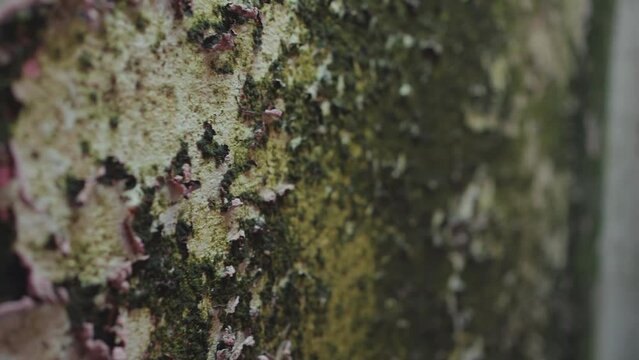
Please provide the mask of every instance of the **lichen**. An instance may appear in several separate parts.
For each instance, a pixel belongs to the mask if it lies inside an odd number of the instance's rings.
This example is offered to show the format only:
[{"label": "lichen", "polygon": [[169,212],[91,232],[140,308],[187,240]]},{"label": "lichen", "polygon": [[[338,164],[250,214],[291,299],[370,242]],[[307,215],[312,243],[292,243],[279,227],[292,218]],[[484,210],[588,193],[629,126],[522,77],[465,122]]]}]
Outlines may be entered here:
[{"label": "lichen", "polygon": [[[36,77],[23,77],[11,85],[23,108],[10,132],[24,169],[23,180],[42,212],[15,201],[18,216],[15,250],[30,257],[39,271],[70,290],[69,317],[74,329],[88,321],[112,329],[120,317],[126,328],[141,330],[128,354],[134,358],[209,358],[240,352],[247,358],[291,352],[294,358],[537,358],[556,355],[559,348],[548,335],[558,310],[550,305],[556,277],[566,271],[568,166],[563,153],[570,75],[574,65],[570,44],[580,38],[580,16],[566,29],[554,20],[569,11],[558,4],[527,6],[507,3],[342,1],[330,3],[303,0],[252,3],[250,10],[235,11],[224,1],[176,1],[173,6],[147,1],[97,10],[97,24],[76,16],[72,5],[58,5],[59,16],[48,25],[36,57],[42,72]],[[128,293],[108,284],[114,269],[133,264]],[[69,255],[45,250],[52,234],[68,238]],[[116,336],[106,331],[95,336],[113,348]],[[84,202],[76,200],[93,178],[97,183]],[[127,248],[132,237],[143,245],[134,255]]]}]

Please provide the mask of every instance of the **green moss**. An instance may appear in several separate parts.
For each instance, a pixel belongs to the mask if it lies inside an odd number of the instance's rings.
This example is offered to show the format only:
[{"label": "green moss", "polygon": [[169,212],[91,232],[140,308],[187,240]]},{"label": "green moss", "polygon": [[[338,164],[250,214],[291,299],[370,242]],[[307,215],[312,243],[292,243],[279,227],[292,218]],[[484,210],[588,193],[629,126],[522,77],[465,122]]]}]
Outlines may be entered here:
[{"label": "green moss", "polygon": [[209,122],[204,122],[204,132],[200,140],[197,141],[196,146],[200,151],[204,159],[215,159],[216,166],[220,166],[224,162],[226,158],[229,153],[229,147],[224,144],[220,144],[213,139],[216,133]]},{"label": "green moss", "polygon": [[212,14],[196,14],[192,20],[187,32],[188,39],[192,42],[200,45],[204,48],[210,48],[218,41],[221,34],[226,33],[231,30],[233,26],[242,25],[248,20],[229,10],[227,5],[218,5]]},{"label": "green moss", "polygon": [[[220,183],[219,195],[223,198],[230,199],[234,198],[231,192],[231,186],[236,179],[239,175],[248,171],[258,165],[252,160],[247,160],[243,162],[237,162],[230,167],[224,174],[222,179]],[[224,212],[228,205],[222,208]]]},{"label": "green moss", "polygon": [[254,117],[254,113],[261,114],[262,96],[258,88],[258,85],[255,81],[252,76],[248,75],[246,79],[242,88],[241,105],[240,110],[244,115],[248,115],[250,117]]},{"label": "green moss", "polygon": [[[332,355],[346,358],[366,353],[373,357],[429,357],[464,349],[452,336],[453,320],[446,310],[447,281],[452,270],[445,251],[432,246],[428,220],[437,208],[448,208],[451,201],[461,196],[480,166],[486,166],[507,197],[499,200],[506,204],[531,190],[530,175],[516,168],[522,156],[522,139],[508,139],[499,129],[475,135],[465,128],[463,106],[478,103],[469,89],[478,84],[490,90],[489,76],[482,61],[483,56],[506,51],[504,39],[510,35],[501,27],[503,19],[494,17],[494,7],[500,6],[503,14],[513,14],[506,4],[464,4],[460,2],[439,2],[417,5],[374,2],[346,2],[347,11],[340,15],[315,2],[299,1],[299,15],[309,30],[310,41],[318,50],[331,52],[332,61],[324,78],[320,79],[316,99],[310,99],[304,87],[297,84],[282,90],[287,107],[287,131],[305,140],[292,151],[294,155],[289,162],[289,178],[296,182],[296,190],[331,183],[332,195],[321,204],[306,204],[308,193],[297,199],[296,205],[307,218],[297,225],[299,241],[306,244],[306,236],[317,237],[318,229],[343,226],[343,234],[349,234],[344,222],[362,224],[370,215],[380,227],[360,228],[359,233],[369,235],[376,252],[377,270],[383,274],[374,283],[374,294],[378,294],[375,319],[355,318],[359,325],[370,330],[365,337],[347,336],[341,331],[332,336],[326,333],[318,346],[332,346]],[[499,284],[507,269],[518,272],[518,263],[529,259],[542,245],[538,243],[531,248],[520,248],[511,240],[522,234],[510,234],[511,228],[532,229],[527,220],[514,224],[509,216],[503,225],[492,227],[490,232],[511,256],[469,265],[478,271],[479,280],[467,275],[472,285],[458,299],[460,305],[478,313],[495,315],[478,318],[465,332],[484,337],[490,358],[509,358],[509,354],[499,349],[500,338],[490,335],[498,332],[504,322],[492,320],[508,318],[508,311],[493,313],[493,296],[510,290],[494,287],[483,287],[479,284]],[[564,89],[558,89],[551,103],[540,101],[536,118],[542,115],[550,122],[566,116],[559,108],[565,102]],[[554,127],[542,146],[555,154],[566,150],[565,130]],[[352,210],[337,220],[307,206],[338,207]],[[503,97],[499,110],[504,118],[511,117],[513,97]],[[301,50],[291,47],[284,51],[282,61],[306,56]],[[522,337],[534,337],[547,331],[543,324],[527,329]],[[332,237],[326,249],[342,248],[349,237]],[[345,310],[337,305],[328,316],[328,323],[337,322]],[[330,272],[317,270],[322,263],[305,260],[308,268],[329,278]],[[535,217],[525,203],[516,213],[526,220]],[[272,64],[271,72],[291,71],[280,61]],[[480,102],[488,105],[503,94],[489,93]],[[534,293],[535,284],[526,284],[516,296]],[[542,306],[538,298],[511,305],[512,309],[527,303]],[[402,95],[399,89],[408,84],[415,95]],[[337,279],[327,282],[336,291],[342,286]],[[254,93],[252,84],[246,81],[244,93]],[[397,45],[389,46],[388,38],[397,35]],[[400,153],[404,160],[401,172],[397,171]],[[528,237],[533,243],[543,235],[536,233]],[[317,103],[325,99],[331,103],[322,109]],[[410,319],[429,319],[428,324],[416,323]],[[514,93],[522,90],[521,84],[509,90]],[[396,305],[391,312],[387,307],[389,301]],[[343,347],[335,346],[339,342],[350,344]],[[407,295],[398,289],[411,289]],[[409,325],[398,329],[397,323]],[[350,179],[341,184],[342,177]]]},{"label": "green moss", "polygon": [[201,44],[205,37],[208,32],[213,31],[220,30],[220,26],[219,23],[208,18],[200,16],[194,18],[187,32],[187,36],[188,40],[192,42],[197,44]]},{"label": "green moss", "polygon": [[144,15],[137,13],[139,14],[136,14],[134,23],[137,30],[142,32],[145,31],[148,26],[150,22]]},{"label": "green moss", "polygon": [[106,325],[103,321],[98,321],[100,311],[95,308],[94,297],[99,294],[101,288],[98,286],[82,286],[76,281],[69,281],[65,285],[69,293],[69,302],[67,306],[67,310],[72,327],[77,329],[85,322],[90,322],[94,323],[95,327],[100,333],[104,332],[103,326]]},{"label": "green moss", "polygon": [[129,190],[135,187],[137,183],[137,179],[132,175],[130,173],[126,166],[116,158],[112,156],[108,156],[102,163],[105,173],[98,178],[98,182],[105,185],[112,185],[118,182],[122,181],[125,185],[125,189]]},{"label": "green moss", "polygon": [[178,248],[181,255],[184,260],[188,258],[188,252],[187,243],[189,239],[192,235],[193,230],[192,226],[183,220],[179,220],[176,224],[175,233]]},{"label": "green moss", "polygon": [[[182,359],[191,358],[206,358],[209,323],[206,317],[201,316],[198,305],[203,296],[207,293],[207,282],[202,276],[202,269],[190,264],[185,263],[180,255],[177,243],[171,239],[162,237],[159,233],[155,232],[146,247],[150,258],[142,263],[134,264],[134,274],[139,277],[140,282],[131,292],[129,300],[133,307],[142,306],[149,307],[153,315],[158,319],[164,319],[163,325],[157,327],[152,335],[152,343],[157,344],[148,350],[151,357],[169,357]],[[212,268],[207,276],[213,276]]]},{"label": "green moss", "polygon": [[84,140],[83,139],[80,143],[80,145],[81,151],[84,156],[89,156],[91,151],[90,143],[88,141]]},{"label": "green moss", "polygon": [[88,52],[82,52],[78,58],[78,63],[79,67],[82,71],[86,72],[92,69],[93,68],[92,57]]},{"label": "green moss", "polygon": [[78,195],[85,185],[85,180],[81,179],[68,175],[65,179],[65,189],[67,200],[70,205],[74,206],[78,205],[76,200]]},{"label": "green moss", "polygon": [[215,66],[214,69],[217,73],[225,75],[229,75],[233,74],[234,70],[233,69],[233,65],[229,63],[224,63],[217,66]]},{"label": "green moss", "polygon": [[260,25],[256,26],[252,33],[253,41],[253,45],[255,49],[255,51],[258,51],[262,44],[263,25],[262,27],[260,23]]},{"label": "green moss", "polygon": [[109,119],[109,126],[111,130],[117,130],[119,123],[119,117],[117,116],[111,116]]},{"label": "green moss", "polygon": [[[234,243],[224,264],[238,267],[245,259],[251,259],[251,269],[262,269],[251,272],[243,278],[221,278],[216,273],[214,264],[190,258],[186,261],[180,254],[182,245],[178,242],[192,231],[189,225],[179,220],[176,230],[177,241],[160,235],[161,228],[152,234],[152,240],[147,243],[149,259],[134,266],[134,273],[139,282],[132,290],[129,298],[130,306],[148,306],[156,318],[165,320],[154,331],[149,357],[168,356],[174,358],[205,358],[207,351],[211,312],[202,313],[199,306],[204,298],[213,299],[213,309],[220,309],[217,315],[222,323],[235,329],[242,329],[254,335],[258,340],[267,338],[300,320],[295,306],[288,306],[302,300],[301,289],[305,288],[292,283],[284,288],[275,312],[269,314],[269,318],[258,321],[251,315],[248,302],[251,297],[251,287],[261,276],[269,279],[264,289],[269,289],[276,285],[276,280],[287,273],[292,266],[293,254],[297,251],[295,246],[281,246],[284,227],[268,226],[262,221],[248,220],[240,226],[246,230],[247,238]],[[240,303],[232,314],[223,311],[227,302],[240,295]],[[256,356],[260,351],[256,349],[246,349],[245,356]],[[264,303],[270,295],[264,291]],[[287,322],[278,321],[283,315]],[[218,351],[227,345],[219,344]]]},{"label": "green moss", "polygon": [[183,174],[183,166],[186,164],[191,166],[191,158],[188,152],[188,145],[185,141],[181,141],[179,150],[171,162],[170,173],[175,175],[179,174]]},{"label": "green moss", "polygon": [[[146,250],[149,255],[149,260],[134,264],[133,278],[138,279],[138,283],[134,285],[127,300],[130,307],[149,307],[156,318],[163,319],[164,326],[156,328],[153,334],[153,340],[157,345],[148,350],[153,357],[168,356],[180,358],[188,358],[190,348],[194,356],[205,357],[206,353],[206,337],[203,333],[207,331],[209,325],[195,315],[199,296],[194,292],[194,288],[202,284],[184,272],[189,269],[181,255],[180,246],[177,241],[161,236],[161,229],[151,229],[154,218],[151,214],[151,210],[155,192],[153,188],[146,188],[144,192],[143,200],[136,213],[133,224],[134,230],[144,241]],[[190,325],[199,326],[189,332]],[[184,325],[187,319],[189,325]]]}]

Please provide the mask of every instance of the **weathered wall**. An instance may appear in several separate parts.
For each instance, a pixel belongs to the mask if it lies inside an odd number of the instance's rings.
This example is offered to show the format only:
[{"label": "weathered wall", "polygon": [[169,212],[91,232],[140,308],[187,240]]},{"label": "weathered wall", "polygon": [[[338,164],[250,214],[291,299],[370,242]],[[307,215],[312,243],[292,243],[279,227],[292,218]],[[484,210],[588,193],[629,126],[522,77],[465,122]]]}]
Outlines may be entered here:
[{"label": "weathered wall", "polygon": [[561,338],[568,330],[565,325],[568,201],[574,104],[570,82],[583,47],[583,29],[589,6],[586,0],[529,1],[514,5],[509,1],[262,1],[242,7],[219,1],[59,2],[24,7],[17,15],[5,3],[2,13],[3,106],[6,148],[2,156],[2,286],[0,293],[0,355],[11,358],[163,358],[168,359],[305,358],[338,359],[364,358],[467,359],[558,358],[566,355]]}]

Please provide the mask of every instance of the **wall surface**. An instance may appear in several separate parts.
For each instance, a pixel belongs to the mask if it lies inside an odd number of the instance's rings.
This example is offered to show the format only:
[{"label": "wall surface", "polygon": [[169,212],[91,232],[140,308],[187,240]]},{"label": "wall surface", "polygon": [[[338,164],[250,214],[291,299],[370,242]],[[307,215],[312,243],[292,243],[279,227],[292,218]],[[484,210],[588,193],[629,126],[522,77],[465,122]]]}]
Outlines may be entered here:
[{"label": "wall surface", "polygon": [[571,164],[576,154],[573,116],[578,103],[571,84],[584,49],[587,0],[521,1],[313,1],[309,0],[259,1],[243,5],[214,0],[134,1],[67,1],[3,2],[0,8],[1,103],[3,148],[0,154],[0,235],[0,358],[19,359],[372,359],[557,359],[570,356],[564,342],[575,316],[569,305],[569,191],[574,181]]}]

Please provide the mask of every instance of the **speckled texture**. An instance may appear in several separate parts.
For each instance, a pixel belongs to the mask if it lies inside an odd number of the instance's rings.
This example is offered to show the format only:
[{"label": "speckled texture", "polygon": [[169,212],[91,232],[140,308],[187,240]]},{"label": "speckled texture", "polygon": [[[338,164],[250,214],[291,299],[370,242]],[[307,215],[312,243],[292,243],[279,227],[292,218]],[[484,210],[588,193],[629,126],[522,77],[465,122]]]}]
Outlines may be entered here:
[{"label": "speckled texture", "polygon": [[[583,43],[588,4],[585,0],[511,2],[437,1],[269,1],[229,5],[224,1],[180,0],[83,4],[66,2],[48,5],[48,22],[38,26],[39,40],[30,55],[9,59],[23,67],[6,71],[12,96],[23,105],[10,125],[10,142],[21,171],[1,193],[16,215],[14,239],[7,233],[8,254],[18,254],[22,264],[70,293],[66,336],[55,333],[55,342],[74,344],[79,355],[90,353],[90,343],[79,334],[82,323],[95,324],[95,338],[107,346],[113,359],[124,350],[131,358],[202,359],[274,358],[345,359],[465,359],[560,358],[567,351],[554,335],[567,332],[559,315],[566,298],[561,284],[566,272],[571,129],[572,97],[570,83]],[[8,290],[1,298],[15,300]]]}]

